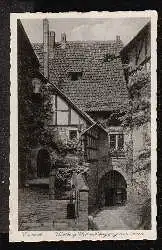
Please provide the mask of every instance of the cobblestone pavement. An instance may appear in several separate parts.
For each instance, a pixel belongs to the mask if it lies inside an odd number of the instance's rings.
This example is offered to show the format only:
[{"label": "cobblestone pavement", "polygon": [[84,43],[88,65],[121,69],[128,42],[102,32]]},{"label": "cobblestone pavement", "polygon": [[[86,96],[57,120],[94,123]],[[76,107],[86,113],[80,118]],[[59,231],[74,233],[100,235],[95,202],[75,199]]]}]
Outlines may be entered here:
[{"label": "cobblestone pavement", "polygon": [[94,222],[99,230],[132,230],[136,229],[138,225],[140,220],[138,216],[134,214],[130,213],[128,213],[126,207],[124,206],[120,206],[122,207],[105,207],[94,216]]}]

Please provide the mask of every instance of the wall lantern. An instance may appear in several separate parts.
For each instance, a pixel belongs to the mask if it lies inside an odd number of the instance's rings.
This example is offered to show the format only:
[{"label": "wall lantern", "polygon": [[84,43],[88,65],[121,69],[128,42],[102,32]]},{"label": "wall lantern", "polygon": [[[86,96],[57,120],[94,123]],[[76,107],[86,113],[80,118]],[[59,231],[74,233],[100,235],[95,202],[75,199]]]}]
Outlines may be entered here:
[{"label": "wall lantern", "polygon": [[40,79],[36,78],[35,77],[32,81],[33,91],[33,93],[38,94],[36,93],[40,93],[41,86],[41,82]]}]

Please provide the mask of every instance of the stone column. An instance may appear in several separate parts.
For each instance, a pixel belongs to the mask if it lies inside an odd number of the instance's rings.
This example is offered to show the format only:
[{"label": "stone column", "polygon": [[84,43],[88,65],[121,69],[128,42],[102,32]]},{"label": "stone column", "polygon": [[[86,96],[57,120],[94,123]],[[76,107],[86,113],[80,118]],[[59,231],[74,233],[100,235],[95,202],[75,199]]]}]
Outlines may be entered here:
[{"label": "stone column", "polygon": [[54,200],[55,198],[55,185],[56,173],[56,169],[52,169],[50,173],[49,182],[49,199]]},{"label": "stone column", "polygon": [[65,49],[66,45],[66,33],[62,33],[61,36],[61,48],[64,49]]},{"label": "stone column", "polygon": [[50,31],[49,36],[49,49],[53,52],[55,45],[55,32],[54,31]]},{"label": "stone column", "polygon": [[79,198],[80,196],[79,203],[79,222],[78,229],[84,231],[82,230],[87,231],[88,229],[88,188],[84,188],[84,189],[79,190],[80,193]]}]

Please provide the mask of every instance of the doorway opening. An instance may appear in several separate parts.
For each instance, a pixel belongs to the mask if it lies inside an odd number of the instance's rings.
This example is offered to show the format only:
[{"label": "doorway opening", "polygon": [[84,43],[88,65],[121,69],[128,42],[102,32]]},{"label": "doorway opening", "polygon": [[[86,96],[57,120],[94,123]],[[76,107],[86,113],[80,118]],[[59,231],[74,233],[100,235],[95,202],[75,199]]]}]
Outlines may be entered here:
[{"label": "doorway opening", "polygon": [[123,176],[117,171],[111,171],[107,173],[101,178],[99,186],[99,201],[100,205],[105,206],[112,206],[123,205],[126,203],[127,197],[127,185],[125,180]]},{"label": "doorway opening", "polygon": [[44,178],[49,177],[50,170],[51,166],[50,156],[47,150],[43,149],[42,149],[38,152],[37,161],[37,176],[41,178]]}]

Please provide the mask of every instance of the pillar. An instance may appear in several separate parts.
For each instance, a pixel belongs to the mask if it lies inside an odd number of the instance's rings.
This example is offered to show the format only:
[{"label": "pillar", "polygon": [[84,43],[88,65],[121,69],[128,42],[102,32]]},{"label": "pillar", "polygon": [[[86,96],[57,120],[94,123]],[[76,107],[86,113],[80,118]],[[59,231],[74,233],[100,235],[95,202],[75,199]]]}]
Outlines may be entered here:
[{"label": "pillar", "polygon": [[55,185],[56,173],[56,169],[52,169],[50,173],[49,182],[49,199],[54,200],[55,198]]},{"label": "pillar", "polygon": [[82,230],[87,231],[88,231],[88,192],[89,194],[88,189],[82,189],[81,191],[80,189],[79,200],[79,224],[78,226],[79,230],[84,231]]},{"label": "pillar", "polygon": [[49,48],[52,52],[54,50],[55,44],[55,32],[54,31],[50,31],[49,36]]}]

